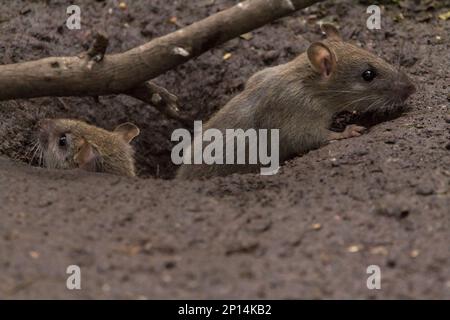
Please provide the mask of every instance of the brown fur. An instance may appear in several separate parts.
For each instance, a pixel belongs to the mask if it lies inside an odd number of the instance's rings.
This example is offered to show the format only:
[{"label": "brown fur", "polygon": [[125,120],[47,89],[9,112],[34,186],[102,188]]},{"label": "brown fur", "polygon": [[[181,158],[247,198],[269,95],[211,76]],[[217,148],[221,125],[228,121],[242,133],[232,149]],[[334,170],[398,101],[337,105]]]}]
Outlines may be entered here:
[{"label": "brown fur", "polygon": [[[125,135],[130,132],[124,132],[124,130],[110,131],[76,120],[64,119],[45,119],[40,121],[39,126],[39,143],[42,150],[44,163],[48,168],[63,169],[83,168],[90,171],[102,172],[127,176],[135,176],[134,155],[133,147],[128,142],[140,132],[133,124],[127,124],[134,127],[134,135],[130,138]],[[68,142],[64,149],[57,145],[62,134],[66,134]],[[86,152],[81,152],[83,147],[88,148]]]},{"label": "brown fur", "polygon": [[[315,62],[310,61],[307,51],[288,63],[260,71],[249,79],[243,92],[233,98],[204,125],[204,129],[217,128],[223,132],[227,129],[280,129],[280,163],[288,158],[318,147],[330,140],[357,136],[363,128],[352,125],[342,134],[332,133],[329,129],[334,114],[345,110],[362,112],[375,110],[382,111],[394,108],[403,102],[414,91],[414,87],[406,75],[378,57],[360,48],[341,40],[338,31],[328,24],[323,30],[327,33],[328,39],[311,45],[308,51]],[[239,165],[202,165],[182,165],[176,175],[181,178],[195,178],[227,175],[236,172],[253,172],[259,166]],[[364,81],[361,75],[368,68],[377,69],[377,77],[370,83]],[[321,67],[318,62],[325,62],[322,66],[328,66],[331,71],[329,75],[325,72],[320,73]],[[332,59],[325,61],[322,58],[328,51]]]}]

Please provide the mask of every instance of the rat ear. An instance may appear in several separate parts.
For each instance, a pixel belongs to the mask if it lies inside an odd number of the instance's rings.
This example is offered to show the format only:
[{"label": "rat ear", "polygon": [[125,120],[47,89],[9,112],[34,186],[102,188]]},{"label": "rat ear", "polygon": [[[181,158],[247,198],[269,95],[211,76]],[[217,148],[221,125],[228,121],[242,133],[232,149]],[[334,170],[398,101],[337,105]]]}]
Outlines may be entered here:
[{"label": "rat ear", "polygon": [[332,40],[339,41],[343,41],[341,35],[339,31],[333,24],[327,23],[322,23],[320,26],[321,31],[326,35],[327,39]]},{"label": "rat ear", "polygon": [[121,124],[114,129],[114,132],[119,134],[127,143],[130,143],[134,138],[140,134],[140,130],[137,126],[132,123],[128,122]]},{"label": "rat ear", "polygon": [[329,78],[335,69],[336,65],[336,59],[334,53],[324,44],[320,42],[315,42],[308,47],[307,54],[311,65],[315,71],[319,73],[325,78]]},{"label": "rat ear", "polygon": [[75,154],[74,159],[75,163],[77,163],[79,168],[84,170],[91,171],[96,171],[97,165],[96,167],[96,162],[98,158],[97,152],[94,148],[88,141],[83,138],[79,145],[78,150],[79,151]]}]

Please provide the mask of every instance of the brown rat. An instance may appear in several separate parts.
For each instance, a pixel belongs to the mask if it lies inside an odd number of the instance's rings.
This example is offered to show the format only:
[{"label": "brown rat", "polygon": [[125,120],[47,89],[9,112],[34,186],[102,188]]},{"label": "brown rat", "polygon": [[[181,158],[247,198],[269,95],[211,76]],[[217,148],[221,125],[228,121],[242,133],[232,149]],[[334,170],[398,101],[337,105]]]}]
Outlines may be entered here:
[{"label": "brown rat", "polygon": [[38,122],[38,150],[46,167],[56,169],[70,169],[79,168],[90,171],[108,173],[127,176],[135,176],[134,153],[133,149],[129,142],[139,134],[139,130],[133,123],[125,123],[120,125],[113,131],[109,131],[86,123],[78,120],[64,119],[43,119]]},{"label": "brown rat", "polygon": [[[255,129],[279,129],[279,156],[281,161],[323,145],[328,141],[359,136],[365,130],[364,126],[348,125],[343,132],[337,133],[329,130],[334,114],[343,111],[354,111],[362,113],[369,111],[384,112],[394,110],[403,103],[416,89],[406,74],[370,52],[342,40],[338,30],[332,24],[324,24],[320,27],[327,37],[324,41],[312,43],[307,51],[288,63],[265,69],[253,75],[248,81],[243,92],[233,98],[204,125],[204,130],[211,128],[219,129],[223,134],[228,128]],[[181,178],[195,178],[227,175],[236,172],[253,172],[258,166],[253,165],[219,164],[208,165],[204,164],[188,165],[183,164],[176,175]]]}]

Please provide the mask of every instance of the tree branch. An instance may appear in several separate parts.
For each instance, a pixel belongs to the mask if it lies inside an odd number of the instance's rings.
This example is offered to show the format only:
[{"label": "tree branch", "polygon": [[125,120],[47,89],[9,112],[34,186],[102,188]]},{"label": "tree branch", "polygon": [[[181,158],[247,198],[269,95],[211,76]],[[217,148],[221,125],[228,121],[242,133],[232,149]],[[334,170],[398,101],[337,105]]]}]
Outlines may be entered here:
[{"label": "tree branch", "polygon": [[175,119],[186,125],[189,125],[191,121],[190,117],[180,114],[180,111],[178,103],[178,97],[172,94],[164,88],[157,85],[154,82],[148,81],[136,87],[130,91],[125,93],[128,95],[152,105],[163,114],[170,118]]},{"label": "tree branch", "polygon": [[0,66],[0,100],[49,96],[93,96],[117,94],[128,94],[156,106],[163,113],[173,118],[184,119],[179,113],[176,98],[164,89],[147,81],[203,53],[211,48],[272,21],[306,7],[322,0],[247,0],[227,9],[170,34],[158,38],[120,54],[104,55],[108,41],[105,36],[98,34],[93,45],[87,53],[88,59],[84,56],[44,58],[40,60]]}]

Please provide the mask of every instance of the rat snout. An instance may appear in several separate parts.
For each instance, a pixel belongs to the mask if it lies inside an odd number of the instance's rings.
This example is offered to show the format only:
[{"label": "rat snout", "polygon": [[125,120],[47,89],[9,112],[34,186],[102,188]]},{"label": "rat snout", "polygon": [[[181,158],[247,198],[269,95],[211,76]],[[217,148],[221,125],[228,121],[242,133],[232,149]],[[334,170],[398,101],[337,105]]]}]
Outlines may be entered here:
[{"label": "rat snout", "polygon": [[398,88],[399,96],[402,101],[405,101],[409,96],[413,94],[416,90],[415,86],[411,80],[406,74],[402,72],[399,77],[398,82],[397,80],[396,87]]}]

